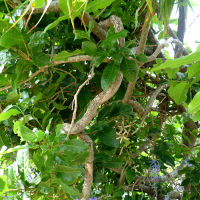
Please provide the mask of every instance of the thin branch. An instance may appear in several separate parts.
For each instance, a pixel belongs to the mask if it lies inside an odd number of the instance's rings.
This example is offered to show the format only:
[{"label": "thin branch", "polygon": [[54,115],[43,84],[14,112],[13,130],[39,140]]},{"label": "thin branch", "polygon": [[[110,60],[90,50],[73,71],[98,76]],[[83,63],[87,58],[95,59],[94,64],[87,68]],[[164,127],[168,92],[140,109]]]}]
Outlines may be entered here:
[{"label": "thin branch", "polygon": [[72,129],[74,125],[74,122],[76,118],[76,114],[78,107],[78,100],[77,102],[78,95],[83,87],[88,83],[89,83],[89,81],[93,78],[95,74],[94,71],[95,66],[94,64],[88,76],[87,80],[82,83],[79,87],[75,95],[74,94],[74,98],[72,104],[72,109],[74,104],[74,109],[71,123],[69,131],[67,134],[67,138],[68,138]]},{"label": "thin branch", "polygon": [[83,187],[82,191],[83,197],[82,196],[81,200],[88,200],[88,199],[90,195],[91,189],[93,182],[93,163],[94,157],[93,146],[93,142],[91,138],[87,135],[83,134],[79,134],[78,137],[82,140],[86,142],[89,146],[89,157],[85,164],[85,173]]},{"label": "thin branch", "polygon": [[136,130],[132,133],[132,135],[139,131],[145,120],[147,115],[150,111],[154,102],[154,101],[158,95],[161,91],[169,86],[168,84],[164,84],[162,85],[161,85],[154,91],[150,97],[149,101],[148,101],[144,110],[145,110],[144,114],[143,115],[142,120],[140,124]]},{"label": "thin branch", "polygon": [[[146,14],[145,21],[142,28],[141,38],[139,44],[138,49],[137,47],[136,53],[137,55],[144,52],[144,50],[148,34],[150,25],[151,17],[149,9]],[[129,82],[125,95],[122,102],[125,104],[127,104],[131,98],[135,84],[137,80],[137,78],[139,71],[140,65],[137,65],[138,67],[136,75],[136,78],[134,82]]]}]

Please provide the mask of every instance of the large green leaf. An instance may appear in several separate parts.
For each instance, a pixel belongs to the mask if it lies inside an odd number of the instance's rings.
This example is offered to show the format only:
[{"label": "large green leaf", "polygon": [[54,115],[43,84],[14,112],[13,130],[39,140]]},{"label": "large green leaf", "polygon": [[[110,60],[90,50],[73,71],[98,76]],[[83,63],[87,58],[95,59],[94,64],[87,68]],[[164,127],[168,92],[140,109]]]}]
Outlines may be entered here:
[{"label": "large green leaf", "polygon": [[200,62],[197,62],[193,64],[188,67],[187,71],[188,73],[188,77],[190,78],[195,77],[199,77],[200,75]]},{"label": "large green leaf", "polygon": [[162,64],[158,66],[154,67],[153,67],[151,71],[157,71],[162,69],[171,68],[178,68],[183,65],[190,64],[190,63],[200,61],[200,52],[197,52],[193,53],[189,55],[176,59],[172,60],[168,60]]},{"label": "large green leaf", "polygon": [[59,184],[61,185],[63,190],[68,194],[76,197],[81,197],[81,193],[75,188],[66,184],[60,179],[58,179]]},{"label": "large green leaf", "polygon": [[21,136],[22,141],[34,142],[38,142],[42,140],[43,140],[44,136],[45,138],[45,133],[40,130],[33,131],[27,127],[23,125],[21,121],[17,121],[14,123],[14,127],[13,129],[14,133],[18,135],[20,138]]},{"label": "large green leaf", "polygon": [[200,109],[200,92],[198,92],[194,97],[190,103],[189,102],[188,108],[188,112],[191,114],[195,112],[198,112]]},{"label": "large green leaf", "polygon": [[123,161],[119,158],[107,158],[102,164],[104,167],[109,168],[118,168],[122,167]]},{"label": "large green leaf", "polygon": [[200,121],[200,109],[199,111],[194,113],[192,117],[192,118],[195,122]]},{"label": "large green leaf", "polygon": [[44,65],[49,65],[50,63],[50,57],[44,53],[42,52],[38,53],[37,53],[33,55],[33,62],[36,66],[41,67],[46,66]]},{"label": "large green leaf", "polygon": [[175,85],[171,85],[168,91],[169,94],[171,98],[173,98],[178,105],[186,101],[187,97],[187,93],[190,86],[190,84],[186,82],[182,82],[180,83],[179,83]]},{"label": "large green leaf", "polygon": [[105,90],[109,87],[111,83],[115,81],[117,74],[118,76],[119,71],[119,67],[116,63],[112,62],[108,64],[104,70],[102,75],[101,82],[101,86],[103,90]]},{"label": "large green leaf", "polygon": [[0,115],[0,121],[3,121],[8,119],[12,116],[15,116],[21,113],[17,110],[12,108],[12,109],[9,110],[5,112],[2,112]]},{"label": "large green leaf", "polygon": [[23,38],[21,33],[18,29],[14,27],[15,28],[10,29],[12,30],[6,31],[5,31],[1,37],[0,42],[0,46],[2,46],[6,48],[10,48],[12,46],[17,45],[23,42]]},{"label": "large green leaf", "polygon": [[3,175],[1,175],[0,178],[0,194],[2,194],[8,189],[7,184],[7,176]]},{"label": "large green leaf", "polygon": [[93,0],[95,1],[90,1],[87,6],[86,11],[86,12],[91,13],[89,12],[94,12],[100,9],[102,9],[106,7],[107,7],[112,4],[112,2],[116,1],[114,0],[105,0],[107,1],[103,0]]},{"label": "large green leaf", "polygon": [[35,8],[42,8],[44,6],[45,0],[35,0]]},{"label": "large green leaf", "polygon": [[28,167],[29,169],[29,149],[27,148],[23,149],[22,149],[17,152],[16,162],[18,166],[18,169],[21,174],[23,174],[23,176],[25,179],[26,181],[29,170]]},{"label": "large green leaf", "polygon": [[123,60],[120,66],[120,70],[121,70],[124,76],[127,80],[127,81],[132,82],[134,82],[136,78],[137,72],[137,65],[134,60],[123,59]]},{"label": "large green leaf", "polygon": [[40,31],[38,31],[34,33],[30,36],[30,40],[28,44],[28,47],[35,50],[35,52],[39,53],[44,46],[44,45],[49,43],[48,34]]},{"label": "large green leaf", "polygon": [[127,36],[128,32],[128,31],[124,29],[119,32],[115,32],[113,27],[111,27],[108,32],[108,34],[106,38],[106,39],[101,42],[100,47],[102,47],[106,49],[112,49],[113,46],[116,42],[118,38],[125,38]]},{"label": "large green leaf", "polygon": [[96,43],[94,43],[90,41],[84,41],[82,44],[82,48],[84,52],[88,55],[95,56],[95,53],[97,48],[95,44]]},{"label": "large green leaf", "polygon": [[60,151],[63,151],[63,154],[59,156],[64,162],[69,163],[67,162],[75,163],[79,163],[81,164],[85,162],[89,154],[88,149],[88,144],[80,140],[76,139],[71,139],[73,140],[69,140],[59,147]]},{"label": "large green leaf", "polygon": [[104,127],[104,129],[97,134],[97,135],[101,142],[108,146],[113,147],[117,147],[115,148],[119,147],[119,140],[115,139],[119,136],[117,136],[115,130],[113,128],[109,127]]},{"label": "large green leaf", "polygon": [[57,166],[56,169],[56,177],[66,184],[70,185],[76,182],[78,178],[81,174],[81,169],[75,168],[74,169],[70,167],[64,166],[59,165],[59,169]]}]

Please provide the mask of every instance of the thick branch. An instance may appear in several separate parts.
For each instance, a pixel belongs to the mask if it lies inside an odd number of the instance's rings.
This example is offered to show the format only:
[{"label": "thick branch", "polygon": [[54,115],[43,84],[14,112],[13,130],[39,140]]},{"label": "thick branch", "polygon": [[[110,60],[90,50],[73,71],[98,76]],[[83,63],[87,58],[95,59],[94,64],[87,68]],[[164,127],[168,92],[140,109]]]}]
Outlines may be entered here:
[{"label": "thick branch", "polygon": [[[79,121],[75,123],[70,133],[71,134],[76,134],[82,132],[85,128],[97,114],[97,110],[99,106],[107,101],[116,93],[120,86],[123,77],[121,72],[120,72],[117,77],[115,81],[110,85],[108,89],[102,92],[93,99],[90,103],[87,109],[87,110],[83,116]],[[64,123],[63,125],[63,129],[67,134],[71,125],[67,123]]]},{"label": "thick branch", "polygon": [[[94,98],[90,103],[87,109],[87,110],[81,119],[77,122],[76,122],[72,128],[70,128],[70,124],[66,123],[63,124],[63,129],[67,134],[76,134],[82,132],[85,128],[97,114],[97,110],[99,106],[107,101],[116,93],[120,86],[123,78],[123,76],[121,72],[120,71],[113,83],[111,83],[111,84],[107,90],[103,91]],[[112,25],[114,25],[115,31],[118,32],[122,30],[123,29],[123,25],[120,18],[116,16],[111,16],[110,18],[112,22]],[[125,42],[121,42],[121,38],[119,41],[118,39],[119,47],[120,47],[125,44]]]}]

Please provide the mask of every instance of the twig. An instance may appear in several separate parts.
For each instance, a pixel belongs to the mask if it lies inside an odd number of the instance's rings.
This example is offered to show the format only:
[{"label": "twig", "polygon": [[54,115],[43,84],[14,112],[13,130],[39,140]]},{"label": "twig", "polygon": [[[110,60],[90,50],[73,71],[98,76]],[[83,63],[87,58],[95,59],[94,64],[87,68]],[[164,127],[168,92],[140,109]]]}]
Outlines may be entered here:
[{"label": "twig", "polygon": [[144,109],[145,111],[143,115],[142,120],[138,127],[132,134],[132,135],[139,131],[139,130],[143,124],[145,120],[147,115],[151,109],[154,101],[158,95],[164,88],[168,87],[168,84],[162,84],[164,85],[160,85],[153,93],[150,97],[150,98],[146,105],[145,109]]},{"label": "twig", "polygon": [[[151,17],[149,10],[148,9],[145,19],[145,23],[143,25],[142,30],[141,37],[138,48],[137,47],[136,53],[137,55],[144,52],[144,50],[148,34],[150,25]],[[122,102],[125,104],[129,103],[128,102],[131,98],[135,84],[137,80],[137,78],[139,71],[140,66],[141,65],[137,64],[138,67],[136,75],[136,78],[134,82],[129,82],[125,95]]]},{"label": "twig", "polygon": [[86,81],[83,82],[79,87],[75,95],[74,94],[74,98],[72,104],[72,108],[73,110],[73,106],[74,104],[74,109],[71,123],[69,131],[67,134],[67,138],[66,138],[67,140],[69,136],[72,129],[74,125],[74,122],[76,118],[76,114],[78,106],[77,100],[78,96],[78,95],[83,87],[88,83],[89,83],[89,81],[93,78],[95,74],[94,71],[95,65],[93,65],[91,70]]}]

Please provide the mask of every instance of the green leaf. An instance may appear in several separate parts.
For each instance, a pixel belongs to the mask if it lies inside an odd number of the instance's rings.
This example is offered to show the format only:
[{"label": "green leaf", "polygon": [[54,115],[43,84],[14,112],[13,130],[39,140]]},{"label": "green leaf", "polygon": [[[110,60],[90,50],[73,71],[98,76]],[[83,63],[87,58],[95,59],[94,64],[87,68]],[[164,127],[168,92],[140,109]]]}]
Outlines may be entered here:
[{"label": "green leaf", "polygon": [[190,103],[189,102],[188,108],[188,112],[191,114],[195,113],[193,112],[198,112],[200,109],[200,92],[198,92],[194,97]]},{"label": "green leaf", "polygon": [[108,32],[108,34],[106,38],[106,39],[101,42],[100,47],[102,47],[106,49],[111,49],[116,42],[118,38],[125,38],[127,36],[128,32],[128,31],[124,29],[119,32],[114,32],[114,28],[112,27],[111,27]]},{"label": "green leaf", "polygon": [[88,149],[88,144],[80,140],[76,139],[71,139],[73,140],[69,140],[62,145],[61,144],[59,148],[60,150],[58,151],[63,151],[63,155],[59,157],[62,159],[66,162],[76,163],[81,163],[81,164],[85,162],[89,154]]},{"label": "green leaf", "polygon": [[79,54],[83,54],[83,51],[78,49],[72,52],[64,51],[63,51],[54,56],[53,59],[55,61],[64,61],[68,60],[69,57],[74,56]]},{"label": "green leaf", "polygon": [[50,63],[50,57],[44,53],[42,52],[40,53],[34,54],[32,58],[33,58],[33,62],[36,66],[41,67],[46,66],[44,65],[49,65]]},{"label": "green leaf", "polygon": [[189,55],[176,59],[172,60],[168,60],[162,64],[158,66],[154,67],[153,67],[151,71],[157,71],[162,69],[171,68],[178,68],[183,65],[190,64],[190,63],[200,61],[200,52],[197,52],[193,53]]},{"label": "green leaf", "polygon": [[102,165],[107,168],[118,168],[122,167],[123,161],[119,158],[110,158],[106,159],[105,161],[103,161]]},{"label": "green leaf", "polygon": [[34,145],[29,145],[25,144],[27,145],[19,145],[12,148],[10,148],[1,152],[0,151],[0,155],[2,155],[14,152],[21,150],[21,149],[32,148],[37,147]]},{"label": "green leaf", "polygon": [[7,85],[8,84],[8,80],[5,76],[5,74],[0,74],[0,87],[3,87]]},{"label": "green leaf", "polygon": [[75,168],[63,165],[56,165],[55,169],[57,173],[58,172],[73,173],[80,173],[80,168]]},{"label": "green leaf", "polygon": [[87,32],[80,30],[76,30],[75,35],[75,39],[85,39],[90,40],[90,37]]},{"label": "green leaf", "polygon": [[194,112],[194,114],[192,116],[193,121],[195,122],[200,121],[200,111],[196,112]]},{"label": "green leaf", "polygon": [[136,58],[138,61],[143,63],[147,61],[147,58],[145,54],[138,54],[140,55],[136,55]]},{"label": "green leaf", "polygon": [[93,42],[89,41],[85,41],[83,42],[82,43],[82,48],[84,52],[88,55],[95,56],[95,53],[97,48],[95,44]]},{"label": "green leaf", "polygon": [[137,70],[137,65],[134,60],[123,59],[123,60],[120,66],[120,70],[121,70],[124,76],[127,80],[127,81],[132,82],[134,82],[136,80],[137,72],[138,68]]},{"label": "green leaf", "polygon": [[168,153],[163,153],[160,157],[161,160],[167,164],[173,167],[174,166],[175,166],[174,158]]},{"label": "green leaf", "polygon": [[98,0],[94,1],[90,1],[87,6],[86,9],[86,10],[88,13],[98,11],[96,10],[102,9],[106,7],[107,7],[112,4],[112,2],[116,1],[114,0],[105,0],[107,1],[103,0]]},{"label": "green leaf", "polygon": [[133,181],[136,175],[135,171],[132,169],[128,169],[126,173],[126,179],[129,185],[130,184],[133,182]]},{"label": "green leaf", "polygon": [[171,85],[168,91],[169,94],[171,98],[173,98],[178,105],[186,101],[187,97],[187,94],[190,84],[186,82],[183,82],[179,83],[175,85]]},{"label": "green leaf", "polygon": [[44,6],[45,0],[35,0],[35,8],[42,8]]},{"label": "green leaf", "polygon": [[111,83],[115,81],[117,74],[118,76],[119,71],[119,67],[116,63],[112,62],[108,64],[104,70],[102,75],[101,82],[101,86],[103,90],[105,90],[109,87]]},{"label": "green leaf", "polygon": [[48,39],[48,34],[40,31],[36,31],[38,32],[33,33],[30,38],[29,45],[28,43],[29,47],[35,47],[39,45],[43,45],[48,44],[49,40]]},{"label": "green leaf", "polygon": [[76,182],[78,178],[81,174],[81,170],[80,166],[79,169],[77,166],[73,167],[72,165],[72,167],[64,165],[56,165],[56,169],[55,167],[56,173],[56,177],[59,179],[64,183],[70,185]]},{"label": "green leaf", "polygon": [[174,68],[166,68],[165,70],[167,74],[170,79],[176,79],[177,78],[177,74],[176,73],[180,70],[178,68],[172,69]]},{"label": "green leaf", "polygon": [[14,123],[14,127],[13,129],[14,133],[18,135],[20,138],[21,136],[22,141],[34,142],[38,142],[42,140],[43,140],[44,136],[45,138],[45,133],[40,130],[33,131],[27,127],[23,125],[21,121],[17,121]]},{"label": "green leaf", "polygon": [[76,197],[81,197],[81,194],[76,188],[69,186],[66,184],[60,179],[58,179],[59,184],[61,185],[63,190],[68,194]]},{"label": "green leaf", "polygon": [[2,36],[1,37],[0,42],[0,46],[2,46],[6,48],[10,48],[12,46],[17,45],[23,42],[23,38],[21,33],[18,29],[14,27],[15,28],[13,28],[7,32],[4,32]]},{"label": "green leaf", "polygon": [[64,109],[68,108],[68,106],[64,106],[55,102],[53,102],[53,105],[56,109],[61,110],[66,110]]},{"label": "green leaf", "polygon": [[0,121],[3,121],[8,119],[12,116],[15,116],[21,113],[17,110],[15,109],[11,109],[5,112],[2,112],[0,115]]},{"label": "green leaf", "polygon": [[28,177],[27,177],[29,170],[29,149],[27,148],[23,149],[22,149],[17,152],[16,162],[18,166],[18,169],[21,174],[23,174],[24,179],[25,178],[24,180],[27,180]]},{"label": "green leaf", "polygon": [[104,129],[97,134],[97,135],[101,142],[108,146],[113,147],[117,147],[115,148],[119,147],[119,140],[115,139],[119,136],[117,136],[115,130],[113,128],[109,127],[104,127]]},{"label": "green leaf", "polygon": [[188,73],[188,77],[190,78],[195,77],[199,77],[200,75],[200,62],[197,62],[193,64],[188,67],[187,71]]},{"label": "green leaf", "polygon": [[7,192],[8,187],[7,186],[7,176],[3,175],[1,175],[0,178],[0,194],[3,194],[6,190]]}]

